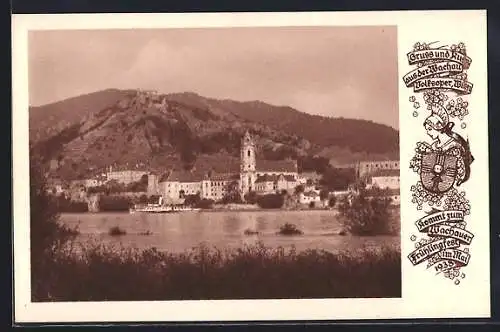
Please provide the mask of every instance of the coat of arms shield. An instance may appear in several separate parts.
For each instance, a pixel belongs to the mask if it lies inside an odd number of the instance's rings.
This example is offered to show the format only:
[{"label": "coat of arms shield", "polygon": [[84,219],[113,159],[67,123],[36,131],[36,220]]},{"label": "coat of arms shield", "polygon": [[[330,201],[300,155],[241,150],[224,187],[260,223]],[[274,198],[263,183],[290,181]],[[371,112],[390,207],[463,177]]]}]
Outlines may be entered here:
[{"label": "coat of arms shield", "polygon": [[449,190],[453,186],[457,173],[457,164],[458,158],[454,156],[439,152],[431,152],[423,155],[422,158],[421,171],[420,176],[423,187],[427,190],[434,193],[443,193]]}]

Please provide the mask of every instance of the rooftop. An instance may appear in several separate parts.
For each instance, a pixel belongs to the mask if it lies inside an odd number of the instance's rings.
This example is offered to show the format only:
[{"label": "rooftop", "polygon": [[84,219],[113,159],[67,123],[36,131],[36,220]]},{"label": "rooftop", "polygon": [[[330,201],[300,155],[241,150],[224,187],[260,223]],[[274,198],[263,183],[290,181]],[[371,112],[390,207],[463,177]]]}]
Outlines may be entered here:
[{"label": "rooftop", "polygon": [[228,155],[208,156],[200,155],[197,159],[194,166],[196,170],[205,172],[212,171],[216,173],[238,173],[240,170],[240,159]]},{"label": "rooftop", "polygon": [[374,158],[373,160],[369,160],[359,161],[359,164],[367,164],[379,162],[386,162],[395,163],[399,163],[399,160],[394,160],[387,158]]},{"label": "rooftop", "polygon": [[168,181],[173,182],[200,182],[203,180],[211,180],[222,181],[239,180],[239,173],[225,173],[207,172],[195,170],[191,171],[179,170],[172,170],[174,171],[167,172],[161,176],[159,182],[164,182]]},{"label": "rooftop", "polygon": [[289,175],[282,175],[284,174],[276,175],[270,175],[266,174],[262,176],[260,176],[256,179],[256,183],[269,182],[274,182],[278,181],[280,177],[282,177],[287,181],[292,182],[295,180],[293,176]]},{"label": "rooftop", "polygon": [[237,173],[227,173],[223,174],[219,173],[214,173],[206,177],[210,179],[211,180],[222,181],[239,180],[239,174]]},{"label": "rooftop", "polygon": [[188,171],[180,170],[181,171],[176,170],[172,170],[172,171],[166,173],[161,176],[159,182],[164,182],[168,181],[173,182],[199,182],[203,179],[204,175],[203,173],[199,172]]},{"label": "rooftop", "polygon": [[321,176],[323,175],[314,171],[310,172],[303,172],[299,174],[300,177],[305,178],[312,178],[314,179],[323,177]]}]

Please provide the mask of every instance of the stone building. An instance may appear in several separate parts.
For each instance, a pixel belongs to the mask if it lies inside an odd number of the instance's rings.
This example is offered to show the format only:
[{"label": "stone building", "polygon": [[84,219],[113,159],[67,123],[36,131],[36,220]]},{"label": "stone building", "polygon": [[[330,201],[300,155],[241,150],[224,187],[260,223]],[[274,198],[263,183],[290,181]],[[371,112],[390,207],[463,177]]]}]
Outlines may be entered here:
[{"label": "stone building", "polygon": [[358,178],[364,178],[377,171],[382,170],[400,170],[400,164],[399,160],[378,160],[376,161],[362,161],[356,164],[355,167],[356,174]]}]

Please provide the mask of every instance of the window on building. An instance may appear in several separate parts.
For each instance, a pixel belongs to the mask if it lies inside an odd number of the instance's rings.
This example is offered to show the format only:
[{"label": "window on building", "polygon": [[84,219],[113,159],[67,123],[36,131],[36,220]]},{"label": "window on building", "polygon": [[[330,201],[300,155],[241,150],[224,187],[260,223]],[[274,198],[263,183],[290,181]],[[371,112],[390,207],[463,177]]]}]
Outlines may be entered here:
[{"label": "window on building", "polygon": [[247,156],[250,157],[251,156],[251,152],[250,148],[247,152]]}]

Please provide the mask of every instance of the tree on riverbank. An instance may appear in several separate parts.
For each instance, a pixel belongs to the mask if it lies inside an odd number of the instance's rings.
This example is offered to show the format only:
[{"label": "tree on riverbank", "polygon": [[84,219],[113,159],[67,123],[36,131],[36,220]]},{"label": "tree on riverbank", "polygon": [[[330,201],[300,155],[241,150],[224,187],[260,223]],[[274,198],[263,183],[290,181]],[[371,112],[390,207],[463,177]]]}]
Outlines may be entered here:
[{"label": "tree on riverbank", "polygon": [[391,220],[392,218],[390,207],[392,201],[387,190],[375,188],[369,191],[365,190],[361,190],[356,194],[352,194],[343,198],[339,203],[339,210],[343,224],[347,231],[353,234],[360,235],[371,235],[390,234],[393,232]]},{"label": "tree on riverbank", "polygon": [[258,197],[257,199],[257,203],[261,208],[268,209],[278,209],[282,207],[283,207],[285,199],[284,195],[278,194],[266,194],[268,195],[263,195]]},{"label": "tree on riverbank", "polygon": [[237,181],[232,181],[227,185],[226,189],[226,192],[224,196],[221,201],[222,204],[226,204],[233,203],[239,204],[242,203],[241,196],[239,192],[239,185]]},{"label": "tree on riverbank", "polygon": [[132,203],[131,199],[127,197],[115,196],[111,196],[101,195],[100,199],[99,200],[99,210],[102,211],[128,211],[132,205]]},{"label": "tree on riverbank", "polygon": [[88,212],[89,210],[87,202],[81,201],[74,201],[64,195],[61,195],[57,196],[51,196],[54,201],[56,205],[57,211],[61,213],[67,212],[74,213],[81,213]]},{"label": "tree on riverbank", "polygon": [[258,196],[256,192],[254,191],[250,191],[244,195],[244,199],[246,203],[251,204],[256,204],[258,199]]},{"label": "tree on riverbank", "polygon": [[47,296],[53,286],[45,276],[47,272],[47,266],[69,241],[75,238],[78,233],[77,229],[71,229],[60,223],[57,205],[53,198],[47,194],[47,189],[45,180],[40,162],[36,159],[32,157],[30,161],[30,245],[31,267],[31,283],[32,299],[35,300]]}]

